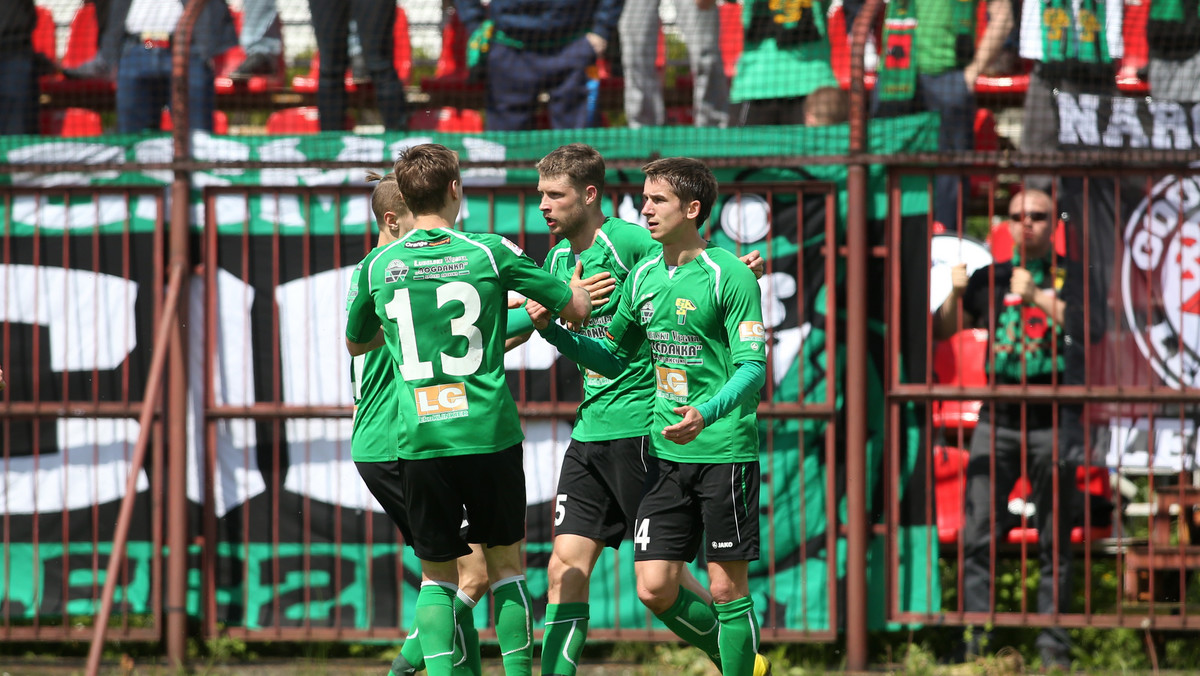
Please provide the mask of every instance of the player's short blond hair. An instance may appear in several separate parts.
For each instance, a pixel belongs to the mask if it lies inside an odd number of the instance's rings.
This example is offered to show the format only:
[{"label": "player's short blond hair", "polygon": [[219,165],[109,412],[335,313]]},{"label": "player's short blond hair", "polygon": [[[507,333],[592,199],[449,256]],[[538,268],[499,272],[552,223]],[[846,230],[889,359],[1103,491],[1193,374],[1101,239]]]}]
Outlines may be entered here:
[{"label": "player's short blond hair", "polygon": [[379,227],[383,228],[385,213],[392,212],[400,216],[407,214],[408,208],[402,196],[398,185],[393,174],[381,174],[372,171],[367,173],[366,181],[376,183],[371,196],[371,207]]}]

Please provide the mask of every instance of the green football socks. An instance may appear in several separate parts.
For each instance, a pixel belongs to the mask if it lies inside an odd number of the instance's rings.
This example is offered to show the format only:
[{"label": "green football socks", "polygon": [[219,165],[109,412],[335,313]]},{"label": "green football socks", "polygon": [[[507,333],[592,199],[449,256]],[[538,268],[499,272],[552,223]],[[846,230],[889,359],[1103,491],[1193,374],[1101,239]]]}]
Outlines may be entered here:
[{"label": "green football socks", "polygon": [[552,604],[547,605],[541,660],[541,671],[543,676],[575,676],[578,663],[585,642],[589,618],[589,603],[578,603]]},{"label": "green football socks", "polygon": [[688,643],[700,649],[717,665],[721,664],[720,649],[718,642],[718,620],[713,608],[693,592],[681,586],[675,603],[667,610],[656,616],[673,632]]},{"label": "green football socks", "polygon": [[495,627],[503,664],[506,676],[529,676],[532,672],[532,617],[531,598],[524,575],[507,578],[496,582],[492,587]]},{"label": "green football socks", "polygon": [[417,629],[414,627],[403,643],[400,653],[393,662],[388,676],[410,676],[416,672],[424,669],[424,659]]},{"label": "green football socks", "polygon": [[475,626],[473,612],[476,602],[460,589],[457,593],[454,601],[455,617],[462,651],[465,659],[464,665],[473,676],[481,676],[481,661],[478,630]]},{"label": "green football socks", "polygon": [[454,607],[455,589],[453,585],[443,585],[432,582],[423,582],[416,603],[416,625],[424,655],[426,670],[430,676],[450,676],[454,669],[455,635],[456,637]]},{"label": "green football socks", "polygon": [[752,598],[745,597],[726,603],[718,603],[714,604],[720,626],[719,635],[720,666],[723,676],[752,676],[760,634]]}]

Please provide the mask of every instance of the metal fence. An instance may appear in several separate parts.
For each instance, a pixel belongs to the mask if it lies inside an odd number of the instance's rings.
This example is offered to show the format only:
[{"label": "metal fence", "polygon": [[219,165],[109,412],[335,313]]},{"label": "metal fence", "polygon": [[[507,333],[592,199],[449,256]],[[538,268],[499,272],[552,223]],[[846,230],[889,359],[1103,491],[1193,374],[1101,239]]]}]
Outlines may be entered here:
[{"label": "metal fence", "polygon": [[[1197,495],[1194,477],[1200,235],[1194,222],[1200,193],[1178,123],[1161,134],[1134,124],[1122,102],[1098,116],[1066,116],[1068,148],[1042,154],[869,152],[863,55],[866,36],[882,2],[868,2],[852,32],[851,125],[845,153],[768,158],[713,152],[712,166],[838,167],[835,181],[723,179],[722,200],[733,226],[710,224],[709,237],[720,246],[762,249],[768,264],[762,287],[772,354],[761,407],[765,555],[752,574],[767,641],[847,639],[848,668],[865,668],[867,629],[889,622],[912,624],[1192,629]],[[365,190],[349,187],[199,187],[196,175],[245,170],[352,169],[356,160],[229,160],[193,154],[186,126],[186,46],[199,3],[190,3],[176,48],[175,127],[169,159],[151,153],[94,163],[88,171],[173,172],[169,183],[150,188],[3,187],[4,363],[10,384],[4,395],[3,636],[8,640],[67,640],[93,634],[93,669],[105,637],[164,641],[169,659],[184,661],[188,618],[200,618],[203,636],[231,635],[249,640],[399,640],[417,581],[415,561],[370,499],[349,462],[349,361],[341,351],[339,308],[351,268],[374,242]],[[1046,188],[1062,235],[1061,260],[1080,266],[1080,370],[1035,383],[996,384],[997,295],[991,296],[980,326],[957,325],[954,339],[933,341],[932,294],[952,264],[981,252],[998,261],[1005,197],[1034,184]],[[971,465],[971,429],[1006,406],[1017,412],[1016,464],[1029,479],[1031,417],[1048,407],[1050,429],[1078,428],[1080,443],[1051,442],[1051,514],[1078,514],[1078,523],[1053,521],[1051,577],[1071,565],[1076,586],[1047,585],[1054,611],[1041,614],[1031,596],[993,583],[982,609],[966,602],[968,543],[965,528],[970,479],[996,474],[996,460]],[[553,485],[578,386],[573,367],[535,343],[510,356],[509,371],[528,433],[530,588],[543,593]],[[1005,502],[987,517],[984,564],[991,579],[1006,571],[1015,590],[1029,589],[1046,525],[1029,492],[985,479],[989,503]],[[476,215],[466,227],[506,234],[537,258],[552,244],[538,226],[532,185],[476,185],[468,194]],[[633,592],[631,557],[624,549],[602,560],[592,594],[605,603],[596,639],[664,640]],[[959,217],[939,226],[928,216],[943,193],[938,176],[952,176]],[[529,171],[533,161],[467,158],[470,169]],[[69,159],[49,158],[19,168],[30,176],[57,176]],[[612,214],[637,201],[636,185],[611,185]],[[1140,143],[1139,129],[1156,152],[1104,154],[1099,147]],[[1059,110],[1076,111],[1084,99],[1062,97]],[[990,431],[980,453],[985,459],[999,442]]]}]

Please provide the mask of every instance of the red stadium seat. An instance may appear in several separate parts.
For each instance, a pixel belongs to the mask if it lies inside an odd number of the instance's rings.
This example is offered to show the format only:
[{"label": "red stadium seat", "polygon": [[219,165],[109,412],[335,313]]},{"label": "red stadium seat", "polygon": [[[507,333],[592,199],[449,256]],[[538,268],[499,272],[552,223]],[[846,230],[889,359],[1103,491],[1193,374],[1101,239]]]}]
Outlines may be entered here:
[{"label": "red stadium seat", "polygon": [[[228,133],[228,116],[224,111],[216,110],[214,114],[212,133],[218,135],[224,135]],[[160,120],[160,127],[161,131],[168,132],[173,130],[173,122],[169,110],[164,108]]]},{"label": "red stadium seat", "polygon": [[431,110],[422,110],[414,112],[409,121],[409,129],[415,131],[420,130],[453,133],[477,133],[483,131],[483,118],[479,111],[474,109],[463,109],[451,107],[443,107]]},{"label": "red stadium seat", "polygon": [[[275,111],[270,114],[265,125],[267,134],[311,134],[320,132],[319,115],[316,107],[294,107]],[[346,117],[346,130],[352,130],[356,124],[352,115],[348,113]]]},{"label": "red stadium seat", "polygon": [[1122,28],[1124,52],[1116,78],[1116,83],[1119,90],[1126,93],[1143,95],[1149,93],[1149,84],[1144,75],[1149,62],[1149,51],[1146,36],[1146,27],[1150,2],[1139,1],[1135,2],[1125,1]]},{"label": "red stadium seat", "polygon": [[[393,43],[394,47],[393,60],[394,66],[401,81],[407,83],[412,69],[412,50],[407,16],[402,7],[397,6],[395,21],[393,28]],[[310,64],[309,73],[292,77],[292,89],[301,93],[315,93],[318,87],[320,68],[319,52],[314,50]],[[352,71],[348,70],[345,76],[345,87],[347,92],[356,93],[361,85],[354,80]]]},{"label": "red stadium seat", "polygon": [[[1111,502],[1113,495],[1107,467],[1098,466],[1086,467],[1076,467],[1076,487],[1085,496],[1093,496],[1102,498]],[[1103,525],[1094,525],[1086,532],[1082,526],[1073,526],[1070,537],[1071,543],[1078,544],[1112,536],[1113,529],[1110,523]],[[1037,528],[1018,527],[1008,531],[1007,541],[1012,544],[1020,544],[1037,545],[1039,536]],[[1010,495],[1010,499],[1014,498],[1029,499],[1031,486],[1023,476],[1018,482]],[[1077,518],[1082,520],[1084,514],[1077,514]],[[1093,521],[1099,515],[1092,513]]]},{"label": "red stadium seat", "polygon": [[[934,446],[933,451],[933,471],[937,504],[936,515],[939,543],[952,544],[956,542],[964,523],[964,507],[966,484],[966,469],[969,458],[969,450],[950,447]],[[1111,501],[1112,491],[1106,467],[1078,467],[1076,471],[1077,487],[1086,496],[1097,496]],[[1111,536],[1113,530],[1111,525],[1093,525],[1086,533],[1082,526],[1072,527],[1071,542],[1077,544]],[[1009,544],[1038,545],[1038,532],[1037,528],[1017,526],[1008,531],[1004,538]],[[1018,499],[1027,500],[1030,496],[1031,487],[1027,478],[1020,477],[1010,492],[1009,500]]]},{"label": "red stadium seat", "polygon": [[[964,329],[945,340],[937,342],[934,349],[934,376],[937,383],[944,385],[960,385],[966,387],[982,387],[987,385],[986,363],[988,332],[984,329]],[[944,429],[952,437],[960,428],[968,435],[977,425],[982,405],[981,401],[968,401],[948,400],[934,402],[932,408],[932,421],[935,427]]]},{"label": "red stadium seat", "polygon": [[743,5],[739,3],[727,2],[719,6],[720,16],[720,25],[719,46],[722,56],[724,69],[728,78],[732,79],[736,74],[737,64],[744,47],[744,34],[742,18]]},{"label": "red stadium seat", "polygon": [[53,62],[57,62],[56,28],[52,12],[47,7],[37,6],[36,11],[36,21],[32,37],[33,50]]},{"label": "red stadium seat", "polygon": [[[279,56],[275,73],[268,75],[255,75],[244,81],[235,81],[228,76],[245,61],[246,55],[242,47],[238,45],[217,56],[214,64],[215,78],[214,82],[215,90],[218,95],[228,95],[238,93],[262,93],[284,89],[284,77],[285,65],[282,50]],[[231,10],[236,29],[240,35],[242,29],[243,15],[241,11]]]},{"label": "red stadium seat", "polygon": [[956,542],[963,525],[965,489],[965,474],[969,453],[966,449],[940,446],[934,446],[933,451],[933,472],[935,481],[936,519],[939,543],[947,544]]},{"label": "red stadium seat", "polygon": [[433,76],[424,78],[420,84],[422,91],[432,94],[441,93],[465,93],[482,94],[484,87],[483,82],[468,82],[467,45],[469,37],[465,26],[457,14],[451,14],[442,29],[442,46]]},{"label": "red stadium seat", "polygon": [[100,113],[94,110],[83,108],[66,108],[64,109],[43,109],[40,114],[40,131],[42,135],[68,138],[98,136],[103,133]]},{"label": "red stadium seat", "polygon": [[[89,2],[81,5],[75,14],[70,25],[65,51],[61,63],[62,68],[76,68],[94,59],[98,49],[98,31],[94,5]],[[42,92],[61,95],[111,95],[115,90],[115,81],[103,78],[81,79],[71,79],[59,74],[42,76],[40,84]]]}]

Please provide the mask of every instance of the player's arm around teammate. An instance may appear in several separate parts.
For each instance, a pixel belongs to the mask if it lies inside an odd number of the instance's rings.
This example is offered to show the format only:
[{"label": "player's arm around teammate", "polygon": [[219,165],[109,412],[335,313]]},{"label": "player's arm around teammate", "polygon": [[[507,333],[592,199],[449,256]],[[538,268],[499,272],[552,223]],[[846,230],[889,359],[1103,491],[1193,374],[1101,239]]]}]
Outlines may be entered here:
[{"label": "player's arm around teammate", "polygon": [[[707,217],[716,195],[716,182],[709,170],[695,160],[673,159],[647,164],[644,209],[653,237],[663,244],[663,255],[632,270],[604,344],[550,326],[543,310],[530,305],[531,317],[551,343],[602,373],[621,367],[609,360],[627,355],[648,337],[652,345],[657,383],[653,453],[658,477],[648,482],[639,511],[634,539],[639,598],[681,637],[705,651],[728,675],[754,673],[758,632],[748,587],[748,562],[758,557],[758,445],[754,412],[765,375],[765,345],[758,288],[753,276],[727,252],[708,249],[697,228]],[[693,560],[706,532],[713,607],[681,584],[686,562]]]}]

